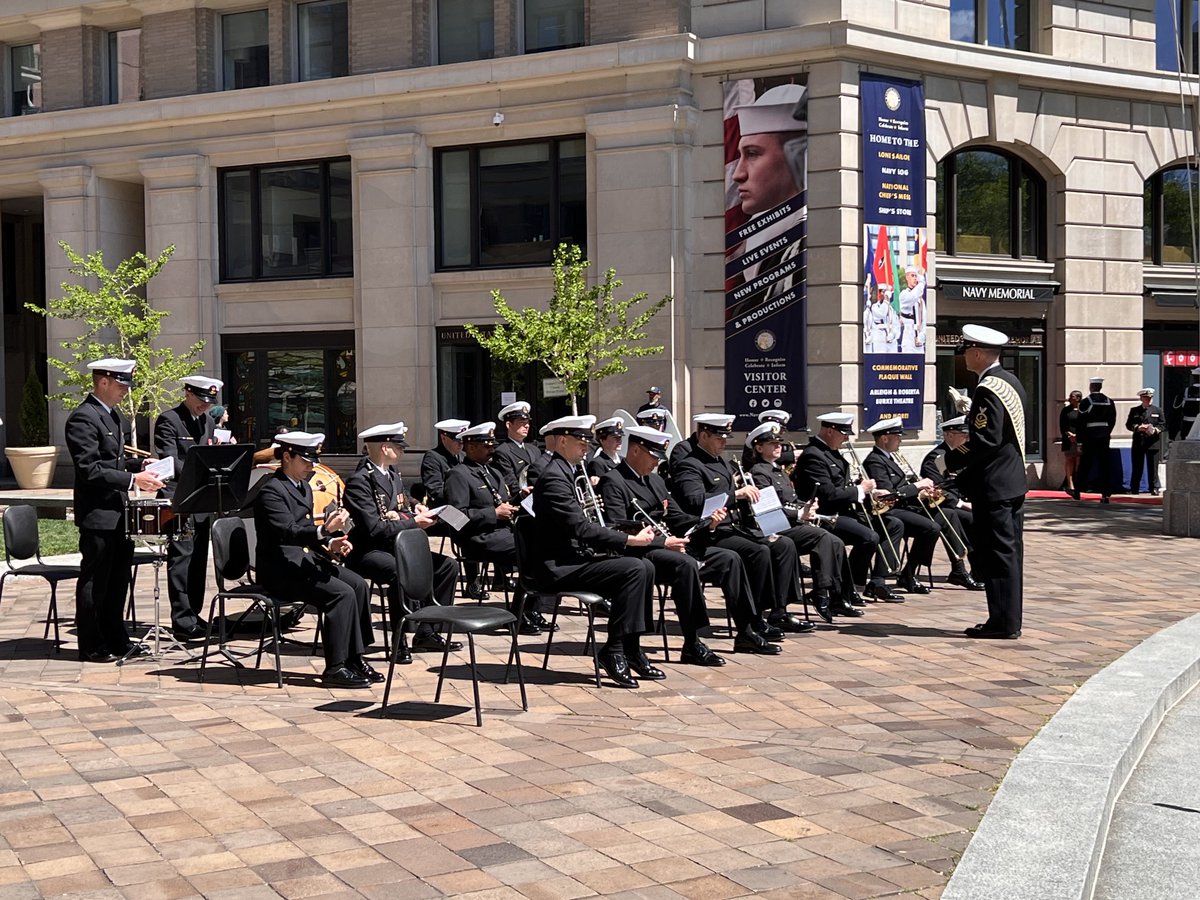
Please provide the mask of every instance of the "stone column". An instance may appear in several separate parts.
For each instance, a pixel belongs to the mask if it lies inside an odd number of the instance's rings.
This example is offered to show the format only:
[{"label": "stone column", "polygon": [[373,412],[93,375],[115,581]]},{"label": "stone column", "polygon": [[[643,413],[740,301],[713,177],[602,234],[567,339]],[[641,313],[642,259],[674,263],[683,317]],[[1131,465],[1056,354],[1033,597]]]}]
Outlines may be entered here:
[{"label": "stone column", "polygon": [[416,435],[431,435],[435,402],[435,337],[430,269],[432,258],[432,154],[420,135],[408,133],[365,138],[349,141],[354,183],[354,293],[358,395],[358,422],[363,426],[402,419]]},{"label": "stone column", "polygon": [[[648,323],[648,343],[665,345],[664,354],[634,361],[629,372],[590,385],[589,411],[604,419],[617,407],[633,411],[646,399],[645,389],[651,382],[664,388],[664,404],[674,412],[681,431],[687,434],[694,388],[704,398],[723,397],[721,370],[715,367],[723,358],[723,337],[715,331],[700,331],[701,311],[690,306],[701,299],[691,280],[692,256],[689,222],[692,218],[692,156],[700,115],[696,107],[673,104],[665,106],[591,114],[585,119],[589,145],[588,189],[589,223],[587,254],[592,263],[590,278],[597,281],[608,267],[614,268],[623,284],[616,296],[620,300],[643,290],[650,296],[638,310],[670,293],[675,299]],[[595,185],[611,186],[598,192]],[[705,364],[715,368],[701,372]]]}]

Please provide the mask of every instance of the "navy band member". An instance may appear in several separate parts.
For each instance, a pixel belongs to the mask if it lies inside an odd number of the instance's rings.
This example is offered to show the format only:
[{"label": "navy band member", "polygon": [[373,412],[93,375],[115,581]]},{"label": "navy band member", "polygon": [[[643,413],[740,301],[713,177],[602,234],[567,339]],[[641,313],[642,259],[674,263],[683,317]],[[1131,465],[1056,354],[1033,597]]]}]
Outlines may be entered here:
[{"label": "navy band member", "polygon": [[574,589],[596,592],[609,600],[608,637],[600,652],[600,664],[619,687],[636,688],[639,684],[633,673],[653,681],[666,676],[649,662],[639,646],[640,635],[653,627],[653,593],[654,567],[650,561],[617,555],[606,559],[604,554],[622,554],[627,547],[648,547],[655,536],[649,525],[633,536],[590,522],[576,498],[575,481],[581,463],[592,444],[594,416],[567,416],[548,423],[543,433],[557,437],[552,457],[537,480],[533,493],[534,530],[529,575],[542,589],[559,592]]},{"label": "navy band member", "polygon": [[[406,440],[407,426],[402,422],[372,426],[358,435],[365,447],[366,455],[361,465],[346,481],[344,503],[353,523],[353,548],[347,558],[347,565],[365,578],[387,585],[390,621],[396,624],[402,614],[395,558],[395,538],[401,531],[417,528],[427,531],[437,525],[438,520],[428,515],[428,509],[407,496],[403,479],[394,469],[408,444]],[[431,595],[439,605],[452,605],[459,569],[457,560],[433,551],[433,581]],[[428,624],[422,623],[417,630],[413,644],[419,649],[443,649],[444,641]],[[397,661],[403,664],[411,662],[411,654],[401,634]]]},{"label": "navy band member", "polygon": [[462,460],[462,443],[458,435],[471,424],[467,421],[458,419],[447,419],[434,423],[439,443],[423,455],[420,471],[426,502],[435,506],[444,504],[444,486],[447,473]]},{"label": "navy band member", "polygon": [[624,424],[621,418],[613,417],[597,423],[595,432],[599,447],[588,458],[586,468],[593,480],[593,484],[597,484],[600,477],[615,468],[620,462],[619,450],[625,433]]},{"label": "navy band member", "polygon": [[814,501],[806,512],[790,480],[781,467],[782,445],[782,427],[777,420],[767,420],[750,432],[746,441],[750,454],[750,472],[757,487],[775,489],[791,527],[781,533],[781,537],[791,539],[799,553],[809,554],[812,561],[814,587],[811,598],[814,606],[823,619],[832,623],[831,600],[836,595],[843,601],[838,606],[850,606],[853,584],[844,542],[834,534],[813,523],[813,515],[819,511],[819,501]]},{"label": "navy band member", "polygon": [[[768,409],[759,413],[758,418],[759,423],[777,422],[781,428],[780,436],[781,450],[777,463],[789,477],[797,461],[797,453],[795,444],[788,435],[788,430],[791,417],[790,413],[781,409]],[[801,431],[808,431],[806,427]]]},{"label": "navy band member", "polygon": [[654,564],[657,583],[672,585],[672,597],[684,637],[681,662],[705,666],[722,666],[726,662],[710,650],[699,638],[699,632],[709,625],[701,578],[712,580],[721,586],[732,618],[748,644],[765,644],[750,627],[756,615],[740,557],[731,551],[711,545],[708,541],[711,531],[727,513],[723,508],[708,527],[696,530],[688,539],[677,536],[700,523],[698,517],[685,514],[670,495],[664,480],[655,471],[665,456],[670,436],[649,427],[630,427],[627,455],[621,464],[601,478],[599,492],[606,514],[613,518],[645,522],[646,515],[670,535],[658,534],[644,556]]},{"label": "navy band member", "polygon": [[875,423],[866,429],[874,437],[875,445],[863,460],[864,471],[879,487],[899,497],[899,501],[886,516],[900,522],[903,527],[903,535],[912,541],[906,563],[898,578],[898,589],[909,593],[926,594],[930,591],[919,579],[918,571],[921,567],[930,566],[941,529],[920,507],[919,495],[934,486],[930,479],[919,479],[914,483],[909,483],[907,474],[893,456],[898,450],[903,436],[903,424],[899,418],[888,418]]},{"label": "navy band member", "polygon": [[1140,494],[1143,468],[1147,469],[1147,482],[1151,494],[1157,496],[1160,492],[1158,473],[1158,458],[1161,436],[1165,426],[1165,419],[1161,410],[1153,404],[1154,388],[1145,387],[1138,392],[1140,403],[1129,411],[1125,425],[1132,434],[1130,493]]},{"label": "navy band member", "polygon": [[[460,436],[464,447],[464,461],[449,473],[446,483],[446,502],[466,514],[470,521],[458,534],[456,539],[466,560],[495,563],[498,574],[506,575],[517,566],[516,543],[511,523],[521,508],[508,500],[512,488],[492,463],[497,445],[494,423],[488,422],[464,430]],[[536,609],[526,609],[520,628],[522,634],[539,635],[549,624]],[[513,601],[520,607],[524,589],[518,583]]]},{"label": "navy band member", "polygon": [[1121,489],[1122,478],[1118,462],[1114,463],[1110,449],[1111,436],[1116,424],[1116,405],[1102,390],[1104,380],[1102,376],[1096,375],[1089,379],[1089,393],[1082,400],[1079,407],[1082,429],[1080,437],[1082,455],[1077,480],[1081,477],[1084,483],[1093,490],[1100,490],[1102,503],[1108,503],[1111,494]]},{"label": "navy band member", "polygon": [[272,593],[302,602],[324,612],[323,645],[326,666],[321,678],[325,687],[364,688],[383,679],[361,656],[374,641],[368,602],[368,585],[363,578],[352,570],[318,554],[318,547],[325,544],[330,558],[345,558],[354,548],[344,531],[351,519],[349,511],[340,508],[319,526],[313,519],[313,493],[308,483],[325,435],[289,431],[275,436],[279,445],[274,452],[281,465],[266,481],[255,499],[253,508],[257,537],[257,574],[259,582]]},{"label": "navy band member", "polygon": [[[739,501],[757,502],[760,493],[753,483],[739,487],[734,482],[732,467],[723,456],[734,419],[731,414],[700,414],[694,418],[696,448],[672,467],[672,490],[683,511],[694,516],[700,515],[708,498],[724,494],[731,516],[716,526],[711,543],[738,553],[746,570],[755,604],[760,613],[770,612],[766,623],[759,617],[752,628],[768,640],[781,638],[784,631],[801,632],[811,630],[811,626],[786,611],[787,604],[799,599],[797,570],[798,556],[794,543],[782,540],[768,541],[748,522],[740,524],[746,514],[738,509]],[[744,647],[735,643],[735,651],[762,652],[761,644],[747,635]],[[739,518],[738,526],[731,520]]]},{"label": "navy band member", "polygon": [[522,495],[527,494],[533,481],[530,477],[533,465],[541,454],[535,444],[527,441],[531,425],[530,404],[524,401],[517,401],[503,407],[497,415],[505,431],[495,449],[492,464],[509,484],[522,489]]},{"label": "navy band member", "polygon": [[920,476],[929,479],[945,496],[939,508],[950,522],[956,534],[967,551],[967,558],[972,568],[968,570],[961,560],[955,560],[946,582],[977,591],[984,591],[984,585],[975,578],[973,568],[975,563],[971,540],[973,529],[973,516],[970,501],[963,497],[954,477],[946,473],[945,454],[965,443],[968,436],[968,428],[965,414],[942,422],[943,440],[925,455],[919,470]]},{"label": "navy band member", "polygon": [[[167,544],[168,593],[174,637],[182,641],[203,638],[207,627],[198,616],[204,606],[211,514],[191,514],[192,537],[178,536]],[[193,446],[206,446],[214,443],[215,422],[209,414],[223,384],[221,380],[200,376],[188,376],[181,380],[184,390],[183,401],[177,406],[160,414],[154,425],[155,454],[161,459],[173,458],[175,478],[167,482],[159,495],[169,499],[174,497],[177,480],[182,471],[187,453]]]},{"label": "navy band member", "polygon": [[1008,341],[1004,333],[978,325],[964,325],[962,349],[968,370],[980,377],[967,418],[969,429],[967,442],[945,455],[948,471],[957,472],[956,483],[972,503],[976,567],[985,584],[989,616],[985,623],[966,629],[968,637],[1009,639],[1020,637],[1023,611],[1023,505],[1027,488],[1024,456],[1026,395],[1019,380],[999,365],[1000,348]]},{"label": "navy band member", "polygon": [[133,384],[134,360],[110,359],[91,362],[93,392],[66,418],[65,440],[74,468],[73,500],[76,525],[80,532],[81,573],[77,581],[75,621],[80,661],[112,662],[121,657],[149,652],[143,646],[131,643],[122,616],[131,574],[133,544],[125,532],[125,508],[129,490],[157,491],[164,485],[147,472],[130,473],[141,466],[141,460],[127,459],[124,450],[130,425],[117,407],[125,398]]},{"label": "navy band member", "polygon": [[[831,531],[851,548],[849,559],[855,585],[865,585],[863,593],[878,600],[894,602],[901,600],[885,584],[887,572],[900,567],[894,552],[902,540],[903,525],[886,515],[867,517],[863,506],[877,486],[870,477],[856,484],[852,478],[849,464],[840,451],[854,431],[854,417],[846,413],[828,413],[817,417],[819,429],[802,452],[792,479],[798,496],[806,498],[816,496],[823,514],[839,516]],[[832,608],[835,615],[853,616],[862,615],[860,610],[840,605],[835,601]],[[868,521],[878,521],[878,532]]]}]

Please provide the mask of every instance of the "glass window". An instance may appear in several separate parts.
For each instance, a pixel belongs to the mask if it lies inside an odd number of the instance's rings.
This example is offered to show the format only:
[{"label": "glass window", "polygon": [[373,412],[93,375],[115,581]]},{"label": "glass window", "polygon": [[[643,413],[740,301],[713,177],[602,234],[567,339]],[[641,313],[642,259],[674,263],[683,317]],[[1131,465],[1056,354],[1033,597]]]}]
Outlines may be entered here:
[{"label": "glass window", "polygon": [[944,252],[950,255],[999,255],[1017,258],[1046,258],[1046,231],[1047,201],[1044,179],[1022,160],[998,150],[971,149],[956,152],[939,163],[937,174],[937,241]]},{"label": "glass window", "polygon": [[340,160],[222,170],[219,179],[221,280],[225,281],[310,278],[353,274],[353,254],[352,197],[350,160]]},{"label": "glass window", "polygon": [[223,72],[223,89],[228,90],[264,86],[270,84],[269,63],[268,14],[266,9],[223,15],[221,19]]},{"label": "glass window", "polygon": [[234,335],[223,338],[231,429],[239,442],[268,446],[276,433],[283,429],[325,433],[325,451],[351,453],[356,450],[356,374],[352,332]]},{"label": "glass window", "polygon": [[346,76],[349,72],[348,33],[348,17],[346,0],[320,0],[316,2],[301,3],[297,9],[298,65],[300,81],[305,81]]},{"label": "glass window", "polygon": [[525,52],[535,52],[582,46],[584,42],[584,16],[582,0],[525,0],[524,11],[524,27]]},{"label": "glass window", "polygon": [[439,268],[530,266],[550,264],[554,247],[564,242],[585,246],[587,225],[585,144],[582,137],[529,143],[486,145],[482,147],[440,151],[436,158],[438,194],[437,224]]},{"label": "glass window", "polygon": [[950,37],[955,40],[1011,49],[1028,51],[1033,49],[1032,34],[1034,0],[950,0]]},{"label": "glass window", "polygon": [[1189,166],[1177,166],[1159,172],[1147,180],[1145,188],[1144,233],[1144,255],[1146,260],[1156,265],[1191,264],[1194,256],[1195,236],[1200,226],[1200,201],[1197,196],[1198,180],[1196,168]]},{"label": "glass window", "polygon": [[12,47],[10,51],[10,83],[12,87],[11,115],[16,116],[41,112],[42,104],[40,43]]},{"label": "glass window", "polygon": [[494,0],[437,0],[437,34],[438,62],[445,64],[471,60],[490,59],[494,57]]},{"label": "glass window", "polygon": [[123,103],[140,101],[142,96],[142,82],[140,49],[141,29],[130,29],[125,31],[110,32],[107,36],[107,99],[109,103]]},{"label": "glass window", "polygon": [[1200,55],[1197,51],[1198,0],[1155,0],[1156,68],[1160,70],[1196,73],[1200,70]]}]

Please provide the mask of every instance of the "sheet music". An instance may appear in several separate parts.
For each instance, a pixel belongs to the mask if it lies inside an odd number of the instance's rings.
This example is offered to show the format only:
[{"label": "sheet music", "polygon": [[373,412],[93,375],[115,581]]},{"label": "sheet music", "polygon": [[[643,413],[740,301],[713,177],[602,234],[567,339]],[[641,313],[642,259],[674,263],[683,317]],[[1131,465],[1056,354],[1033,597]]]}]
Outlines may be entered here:
[{"label": "sheet music", "polygon": [[232,436],[232,432],[230,429],[216,428],[214,431],[214,440],[219,443],[229,443]]},{"label": "sheet music", "polygon": [[174,477],[174,459],[170,457],[146,462],[143,466],[143,471],[153,475],[159,482],[165,482]]},{"label": "sheet music", "polygon": [[533,508],[533,496],[530,492],[521,502],[519,506],[531,516],[535,516]]},{"label": "sheet music", "polygon": [[455,507],[447,505],[443,505],[427,511],[427,515],[441,520],[450,525],[455,531],[459,531],[469,522],[469,518],[463,513]]},{"label": "sheet music", "polygon": [[704,506],[701,515],[702,520],[711,518],[714,513],[718,510],[725,507],[728,499],[728,495],[723,493],[706,498]]},{"label": "sheet music", "polygon": [[776,490],[772,485],[760,489],[760,498],[758,502],[750,504],[755,516],[756,524],[766,537],[786,530],[791,527]]}]

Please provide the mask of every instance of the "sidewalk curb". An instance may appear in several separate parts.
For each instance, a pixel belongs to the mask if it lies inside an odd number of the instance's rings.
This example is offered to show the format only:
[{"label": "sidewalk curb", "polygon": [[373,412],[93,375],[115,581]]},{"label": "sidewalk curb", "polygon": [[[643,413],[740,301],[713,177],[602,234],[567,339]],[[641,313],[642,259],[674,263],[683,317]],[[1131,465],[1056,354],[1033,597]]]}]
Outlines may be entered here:
[{"label": "sidewalk curb", "polygon": [[1093,895],[1114,805],[1126,782],[1168,710],[1200,680],[1200,618],[1200,613],[1158,632],[1089,679],[1017,756],[941,897],[946,900],[1086,900]]}]

